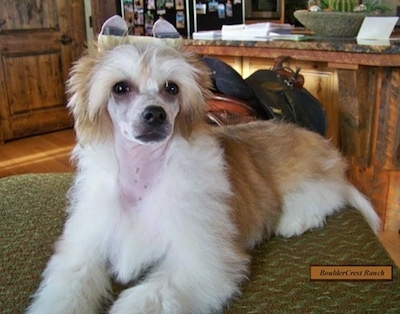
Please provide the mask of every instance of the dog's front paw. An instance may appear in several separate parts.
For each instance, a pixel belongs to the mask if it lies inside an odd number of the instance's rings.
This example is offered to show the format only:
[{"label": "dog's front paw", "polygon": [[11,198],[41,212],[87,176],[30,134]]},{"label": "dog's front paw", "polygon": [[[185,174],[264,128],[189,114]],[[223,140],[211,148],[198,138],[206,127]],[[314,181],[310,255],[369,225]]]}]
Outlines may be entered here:
[{"label": "dog's front paw", "polygon": [[147,284],[142,284],[126,290],[121,293],[119,297],[110,310],[110,314],[141,313],[183,313],[179,303],[164,287],[157,287],[149,283]]}]

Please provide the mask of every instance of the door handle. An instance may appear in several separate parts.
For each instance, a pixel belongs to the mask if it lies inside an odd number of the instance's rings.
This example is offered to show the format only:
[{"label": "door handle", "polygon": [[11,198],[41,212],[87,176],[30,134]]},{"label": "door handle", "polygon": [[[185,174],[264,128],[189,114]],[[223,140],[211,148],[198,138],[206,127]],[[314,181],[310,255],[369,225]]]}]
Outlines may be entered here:
[{"label": "door handle", "polygon": [[67,34],[64,34],[60,37],[60,41],[62,45],[66,45],[72,42],[72,38],[68,35]]}]

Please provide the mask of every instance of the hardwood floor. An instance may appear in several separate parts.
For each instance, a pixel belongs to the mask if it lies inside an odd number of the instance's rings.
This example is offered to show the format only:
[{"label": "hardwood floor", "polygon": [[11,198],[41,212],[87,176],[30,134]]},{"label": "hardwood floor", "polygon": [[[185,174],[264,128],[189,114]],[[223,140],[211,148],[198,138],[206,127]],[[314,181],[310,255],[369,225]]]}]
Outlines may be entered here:
[{"label": "hardwood floor", "polygon": [[73,129],[68,129],[62,131],[45,134],[8,142],[4,144],[0,144],[0,178],[12,175],[27,173],[69,172],[74,171],[74,169],[71,165],[69,160],[71,152],[75,143],[75,135]]},{"label": "hardwood floor", "polygon": [[[69,160],[71,152],[75,143],[75,135],[73,129],[61,131],[14,141],[4,144],[0,144],[0,178],[12,175],[27,173],[62,172],[72,172],[74,169]],[[381,242],[398,266],[400,266],[400,237],[399,233],[392,231],[384,231],[379,234],[379,238]]]}]

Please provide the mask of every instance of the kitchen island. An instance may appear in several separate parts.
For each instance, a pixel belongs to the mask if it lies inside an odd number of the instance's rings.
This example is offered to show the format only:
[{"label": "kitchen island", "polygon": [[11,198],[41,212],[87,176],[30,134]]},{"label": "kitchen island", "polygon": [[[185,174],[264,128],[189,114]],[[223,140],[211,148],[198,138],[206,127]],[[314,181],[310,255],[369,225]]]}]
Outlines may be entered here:
[{"label": "kitchen island", "polygon": [[372,200],[374,206],[381,218],[385,229],[398,231],[400,227],[400,90],[400,40],[394,39],[386,44],[372,45],[358,44],[355,39],[325,39],[314,37],[306,37],[299,41],[274,40],[270,41],[184,40],[184,49],[203,55],[215,56],[229,63],[245,78],[260,68],[271,68],[276,57],[281,56],[291,56],[291,61],[287,64],[293,68],[300,67],[306,81],[305,86],[322,104],[326,111],[328,122],[328,130],[327,135],[348,159],[350,165],[348,174],[351,181]]}]

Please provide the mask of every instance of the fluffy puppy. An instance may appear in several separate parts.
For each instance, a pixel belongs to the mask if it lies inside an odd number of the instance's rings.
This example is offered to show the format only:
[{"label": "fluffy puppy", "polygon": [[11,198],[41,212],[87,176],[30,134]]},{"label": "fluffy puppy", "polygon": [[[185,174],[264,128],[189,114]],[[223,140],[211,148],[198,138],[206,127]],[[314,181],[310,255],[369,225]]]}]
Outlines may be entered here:
[{"label": "fluffy puppy", "polygon": [[[246,277],[249,261],[248,251],[270,235],[291,237],[323,225],[326,217],[348,204],[359,209],[375,231],[379,229],[379,219],[367,199],[345,179],[346,163],[337,150],[319,135],[292,125],[273,121],[259,122],[227,127],[212,127],[203,122],[210,84],[209,71],[191,55],[156,40],[124,44],[120,40],[101,49],[93,49],[75,65],[69,84],[71,95],[69,106],[75,118],[78,143],[73,153],[78,170],[74,185],[70,193],[69,217],[61,237],[43,275],[43,280],[28,313],[96,313],[108,301],[110,313],[207,313],[219,311],[239,292],[239,285]],[[111,277],[123,284],[133,283],[113,301],[111,295]]]}]

